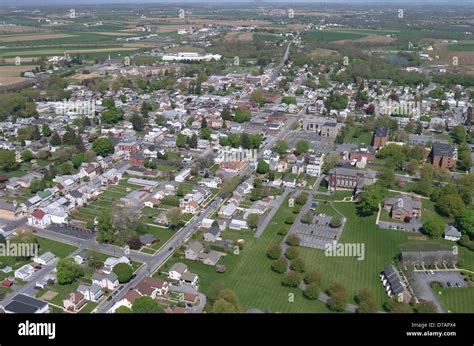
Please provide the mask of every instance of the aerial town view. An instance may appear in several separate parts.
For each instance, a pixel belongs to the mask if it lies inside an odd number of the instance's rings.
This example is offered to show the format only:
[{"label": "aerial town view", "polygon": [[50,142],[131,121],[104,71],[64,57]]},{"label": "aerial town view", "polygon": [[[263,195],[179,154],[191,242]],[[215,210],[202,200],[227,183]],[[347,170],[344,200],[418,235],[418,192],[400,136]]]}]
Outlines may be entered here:
[{"label": "aerial town view", "polygon": [[317,313],[450,314],[474,312],[474,4],[470,1],[391,1],[222,2],[186,1],[179,3],[154,1],[44,1],[4,1],[0,9],[0,313],[109,314]]}]

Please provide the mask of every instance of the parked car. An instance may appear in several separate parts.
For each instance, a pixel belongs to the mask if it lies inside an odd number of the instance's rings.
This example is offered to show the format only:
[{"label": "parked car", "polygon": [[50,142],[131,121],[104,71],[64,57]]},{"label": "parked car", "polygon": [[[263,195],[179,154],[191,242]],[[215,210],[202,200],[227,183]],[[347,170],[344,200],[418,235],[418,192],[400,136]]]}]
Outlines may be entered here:
[{"label": "parked car", "polygon": [[452,286],[450,282],[447,282],[446,284],[448,288],[451,288]]}]

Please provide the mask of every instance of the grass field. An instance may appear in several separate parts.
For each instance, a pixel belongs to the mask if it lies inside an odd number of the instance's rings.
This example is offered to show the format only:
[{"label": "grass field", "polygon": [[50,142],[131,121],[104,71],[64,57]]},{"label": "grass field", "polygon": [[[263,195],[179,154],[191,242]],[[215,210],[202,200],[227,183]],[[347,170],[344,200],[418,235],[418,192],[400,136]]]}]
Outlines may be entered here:
[{"label": "grass field", "polygon": [[448,310],[453,313],[472,313],[474,305],[474,286],[469,287],[461,288],[445,288],[441,290],[441,295],[438,294],[438,297],[443,306]]},{"label": "grass field", "polygon": [[474,51],[474,43],[460,43],[458,44],[451,44],[447,45],[448,52],[449,51],[466,51],[470,52]]},{"label": "grass field", "polygon": [[[329,312],[321,301],[309,301],[302,296],[301,290],[287,288],[281,285],[282,275],[271,271],[271,261],[266,255],[266,251],[272,244],[279,243],[284,238],[276,233],[280,227],[290,228],[284,222],[287,214],[293,212],[287,206],[286,200],[260,238],[254,238],[252,232],[248,232],[237,238],[245,238],[245,244],[243,250],[237,255],[229,254],[218,263],[226,265],[226,272],[221,274],[215,272],[214,268],[201,263],[184,260],[173,257],[167,267],[179,260],[189,265],[189,271],[196,273],[200,276],[200,289],[204,294],[208,293],[212,282],[222,281],[226,287],[230,288],[236,292],[244,309],[256,308],[265,311],[289,313],[294,312]],[[295,302],[290,302],[289,294],[294,293]]]},{"label": "grass field", "polygon": [[303,36],[314,40],[330,42],[334,41],[349,40],[354,40],[362,38],[368,35],[364,34],[349,32],[340,32],[334,31],[325,30],[321,31],[317,31],[305,32]]},{"label": "grass field", "polygon": [[[312,270],[320,272],[323,277],[323,288],[326,289],[332,282],[341,282],[348,290],[351,301],[356,293],[363,288],[370,288],[375,295],[380,309],[382,304],[387,298],[384,288],[381,284],[378,276],[385,266],[393,261],[394,257],[399,254],[399,245],[407,241],[407,233],[386,230],[382,231],[375,224],[375,215],[370,217],[360,217],[355,214],[355,203],[333,203],[336,208],[348,218],[339,243],[360,243],[365,245],[365,259],[359,260],[355,257],[332,257],[326,256],[324,251],[307,248],[300,248],[300,252],[307,266]],[[319,204],[317,211],[329,214],[334,212],[329,205]]]}]

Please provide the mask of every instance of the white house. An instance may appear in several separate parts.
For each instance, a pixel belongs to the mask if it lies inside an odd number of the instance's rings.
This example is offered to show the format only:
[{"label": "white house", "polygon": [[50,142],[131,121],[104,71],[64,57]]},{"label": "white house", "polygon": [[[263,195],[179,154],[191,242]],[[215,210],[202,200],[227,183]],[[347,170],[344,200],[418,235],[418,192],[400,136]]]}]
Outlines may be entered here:
[{"label": "white house", "polygon": [[446,225],[444,233],[444,237],[446,240],[455,241],[459,241],[461,238],[461,234],[454,226],[450,225]]},{"label": "white house", "polygon": [[115,266],[116,265],[120,263],[124,263],[130,265],[131,265],[129,258],[125,257],[127,256],[123,256],[119,258],[114,257],[110,257],[106,259],[104,263],[103,272],[107,274],[107,273],[111,273],[113,269]]},{"label": "white house", "polygon": [[81,284],[80,286],[79,284],[77,291],[83,294],[85,299],[89,301],[97,302],[103,295],[103,294],[102,290],[100,286],[96,284],[90,285]]},{"label": "white house", "polygon": [[29,278],[35,271],[35,270],[32,265],[28,264],[25,265],[17,269],[14,273],[14,277],[17,279],[25,280]]},{"label": "white house", "polygon": [[28,217],[28,224],[31,226],[44,228],[51,224],[51,217],[50,215],[45,213],[42,209],[35,209]]},{"label": "white house", "polygon": [[92,282],[93,286],[94,284],[106,289],[111,290],[115,289],[119,284],[118,279],[116,274],[114,273],[105,274],[95,273],[92,278]]},{"label": "white house", "polygon": [[34,257],[33,260],[36,263],[43,265],[47,265],[53,262],[56,258],[56,256],[52,253],[48,251],[40,256]]},{"label": "white house", "polygon": [[190,175],[191,171],[191,169],[190,168],[186,168],[179,172],[175,177],[175,181],[178,182],[184,182],[186,178]]},{"label": "white house", "polygon": [[187,267],[184,263],[178,262],[179,263],[175,263],[170,269],[168,273],[168,277],[173,280],[180,280],[182,275],[187,271]]}]

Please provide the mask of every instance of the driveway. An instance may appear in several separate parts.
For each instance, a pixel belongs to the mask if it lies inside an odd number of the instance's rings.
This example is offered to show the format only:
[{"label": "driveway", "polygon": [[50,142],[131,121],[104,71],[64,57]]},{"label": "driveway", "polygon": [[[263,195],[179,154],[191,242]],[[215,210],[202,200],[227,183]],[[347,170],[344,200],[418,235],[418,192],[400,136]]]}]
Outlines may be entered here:
[{"label": "driveway", "polygon": [[199,303],[198,304],[191,307],[186,308],[188,312],[193,313],[201,313],[203,310],[207,302],[206,296],[202,293],[197,291],[191,287],[184,285],[182,286],[170,285],[170,290],[177,292],[188,293],[190,293],[198,295],[199,299]]}]

